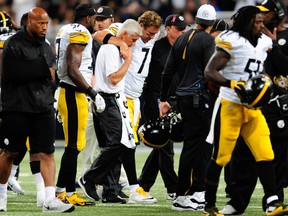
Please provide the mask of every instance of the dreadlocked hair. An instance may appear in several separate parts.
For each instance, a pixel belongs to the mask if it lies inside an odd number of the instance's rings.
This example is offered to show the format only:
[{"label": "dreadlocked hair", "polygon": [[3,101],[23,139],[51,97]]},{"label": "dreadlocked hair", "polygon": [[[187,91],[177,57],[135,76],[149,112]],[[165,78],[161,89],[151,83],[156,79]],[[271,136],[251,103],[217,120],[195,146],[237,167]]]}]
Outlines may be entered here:
[{"label": "dreadlocked hair", "polygon": [[254,6],[245,6],[241,8],[230,18],[233,20],[233,26],[231,27],[231,31],[232,30],[239,33],[239,35],[243,37],[248,39],[249,38],[251,33],[248,29],[251,25],[251,21],[253,20],[254,22],[256,15],[256,14],[261,13],[260,9],[258,7]]}]

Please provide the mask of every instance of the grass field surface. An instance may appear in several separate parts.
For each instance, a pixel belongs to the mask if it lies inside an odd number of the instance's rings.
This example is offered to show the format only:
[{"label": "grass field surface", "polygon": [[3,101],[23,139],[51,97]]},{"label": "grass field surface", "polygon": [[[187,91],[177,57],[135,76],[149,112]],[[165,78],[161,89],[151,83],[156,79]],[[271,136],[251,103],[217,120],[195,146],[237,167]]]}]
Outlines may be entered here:
[{"label": "grass field surface", "polygon": [[[171,210],[171,202],[165,200],[167,194],[160,173],[159,174],[156,183],[149,193],[159,201],[155,204],[151,205],[127,204],[102,204],[102,202],[97,202],[95,206],[81,207],[77,206],[74,212],[70,213],[71,215],[88,216],[157,216],[176,216],[174,215],[183,216],[195,216],[202,215],[202,212],[198,211],[195,212],[191,211],[180,212]],[[10,191],[8,193],[8,208],[7,212],[0,212],[0,216],[9,215],[24,216],[49,214],[50,215],[56,215],[56,213],[42,213],[42,209],[36,208],[36,189],[33,176],[30,171],[29,164],[29,158],[27,154],[20,167],[20,174],[19,181],[26,193],[25,195],[18,195]],[[251,216],[258,216],[265,215],[261,207],[261,201],[263,193],[262,186],[258,183],[249,206],[244,215]],[[150,151],[148,147],[141,145],[136,149],[136,158],[137,164],[136,164],[138,176],[140,175],[142,167]],[[218,189],[217,200],[217,205],[220,210],[225,205],[228,200],[225,196],[224,187],[225,189],[225,185],[222,174],[220,184]],[[59,170],[60,160],[63,152],[63,148],[57,148],[55,155],[57,170],[57,175]],[[181,144],[177,143],[175,146],[175,168],[177,171],[179,156],[181,149]],[[82,167],[81,162],[81,152],[78,161],[78,169],[77,180],[81,172]],[[55,146],[63,146],[63,141],[57,141]],[[83,191],[77,187],[77,191],[84,196]],[[123,191],[128,194],[130,191]]]}]

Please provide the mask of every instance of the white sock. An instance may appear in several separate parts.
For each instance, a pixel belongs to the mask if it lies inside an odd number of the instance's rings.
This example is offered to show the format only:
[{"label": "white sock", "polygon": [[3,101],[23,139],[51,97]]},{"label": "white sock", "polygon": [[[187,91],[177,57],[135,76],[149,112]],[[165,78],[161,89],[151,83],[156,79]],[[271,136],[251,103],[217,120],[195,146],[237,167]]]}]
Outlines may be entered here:
[{"label": "white sock", "polygon": [[56,191],[57,193],[61,193],[65,191],[65,188],[57,187],[56,186]]},{"label": "white sock", "polygon": [[139,184],[133,184],[135,185],[130,185],[130,192],[135,192],[136,190],[139,186]]},{"label": "white sock", "polygon": [[274,195],[267,198],[267,204],[269,204],[274,201],[276,200],[280,200],[279,199],[277,195]]},{"label": "white sock", "polygon": [[12,165],[11,172],[10,173],[9,180],[13,178],[16,174],[17,170],[19,166],[17,165]]},{"label": "white sock", "polygon": [[53,186],[47,186],[49,187],[45,187],[45,195],[46,201],[48,201],[55,198],[55,187]]},{"label": "white sock", "polygon": [[3,197],[7,199],[7,187],[8,183],[4,184],[1,184],[0,182],[0,197]]},{"label": "white sock", "polygon": [[75,192],[76,191],[72,192],[66,192],[66,196],[69,197],[71,197]]},{"label": "white sock", "polygon": [[43,178],[40,172],[38,173],[33,174],[35,180],[37,192],[42,191],[46,190],[45,189],[45,186]]}]

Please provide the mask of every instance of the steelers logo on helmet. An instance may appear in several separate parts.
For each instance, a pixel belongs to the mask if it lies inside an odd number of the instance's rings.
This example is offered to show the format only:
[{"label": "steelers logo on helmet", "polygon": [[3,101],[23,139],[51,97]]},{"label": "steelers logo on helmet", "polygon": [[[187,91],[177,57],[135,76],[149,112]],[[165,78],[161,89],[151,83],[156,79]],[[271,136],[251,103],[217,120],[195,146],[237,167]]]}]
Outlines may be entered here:
[{"label": "steelers logo on helmet", "polygon": [[12,29],[12,22],[10,18],[6,16],[3,12],[0,11],[0,34],[2,34],[10,32]]},{"label": "steelers logo on helmet", "polygon": [[149,121],[140,127],[138,131],[138,134],[140,138],[145,145],[149,147],[158,149],[164,147],[167,143],[169,139],[170,132],[170,128],[169,123],[164,119],[157,118]]},{"label": "steelers logo on helmet", "polygon": [[246,93],[246,97],[242,99],[242,103],[248,108],[253,109],[257,109],[262,107],[268,103],[272,97],[273,93],[273,85],[272,81],[268,76],[263,74],[259,74],[247,80],[244,86]]}]

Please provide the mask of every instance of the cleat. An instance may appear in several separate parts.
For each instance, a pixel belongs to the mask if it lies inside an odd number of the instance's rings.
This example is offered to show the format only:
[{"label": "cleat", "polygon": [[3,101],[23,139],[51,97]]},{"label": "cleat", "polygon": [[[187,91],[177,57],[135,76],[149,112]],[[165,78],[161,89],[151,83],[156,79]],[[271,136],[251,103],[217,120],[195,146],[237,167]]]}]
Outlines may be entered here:
[{"label": "cleat", "polygon": [[99,201],[100,198],[99,197],[96,190],[95,184],[93,182],[92,184],[87,181],[87,180],[85,181],[84,177],[80,177],[78,181],[79,186],[81,187],[85,194],[88,198],[96,201]]},{"label": "cleat", "polygon": [[205,207],[203,211],[203,216],[224,216],[224,214],[219,213],[218,209],[214,206],[210,207]]},{"label": "cleat", "polygon": [[170,201],[174,201],[176,198],[176,193],[167,193],[167,197],[166,200]]},{"label": "cleat", "polygon": [[42,208],[44,204],[45,200],[45,191],[38,191],[37,194],[37,206],[38,208]]},{"label": "cleat", "polygon": [[66,199],[66,191],[62,191],[64,192],[56,192],[55,196],[61,201],[65,203]]},{"label": "cleat", "polygon": [[243,213],[238,212],[232,205],[228,204],[226,205],[225,205],[223,209],[218,212],[225,215],[225,216],[234,215],[240,215]]},{"label": "cleat", "polygon": [[5,212],[7,211],[7,198],[5,198],[1,196],[0,197],[0,212],[6,211]]},{"label": "cleat", "polygon": [[20,185],[15,176],[13,177],[8,179],[8,187],[14,192],[18,194],[23,195],[25,194],[25,192]]},{"label": "cleat", "polygon": [[111,203],[126,204],[126,200],[121,197],[120,196],[113,193],[111,193],[106,196],[102,198],[102,203]]},{"label": "cleat", "polygon": [[157,202],[157,199],[156,199],[151,196],[146,192],[144,190],[142,187],[138,187],[135,192],[130,192],[129,201],[129,203],[138,203],[149,204],[153,204]]},{"label": "cleat", "polygon": [[95,202],[93,201],[88,201],[84,199],[76,192],[71,195],[73,196],[68,197],[67,195],[65,199],[66,199],[66,203],[68,203],[78,206],[82,206],[95,205]]},{"label": "cleat", "polygon": [[274,202],[270,203],[272,204],[268,204],[268,206],[266,210],[266,216],[273,216],[288,215],[288,210],[287,206],[285,206],[282,202],[278,201]]},{"label": "cleat", "polygon": [[190,196],[188,196],[191,201],[191,202],[199,204],[198,205],[198,210],[203,210],[205,206],[205,192],[203,191],[201,192],[194,192],[194,194]]},{"label": "cleat", "polygon": [[191,202],[191,201],[188,196],[179,196],[173,201],[172,206],[171,210],[172,208],[172,210],[181,211],[196,211],[198,208],[198,204],[196,203]]},{"label": "cleat", "polygon": [[130,197],[126,194],[121,190],[120,189],[119,196],[124,199],[128,199]]},{"label": "cleat", "polygon": [[66,212],[70,212],[74,211],[75,208],[74,205],[70,204],[64,203],[56,197],[48,201],[45,201],[43,206],[42,209],[43,212],[52,212],[57,213]]}]

